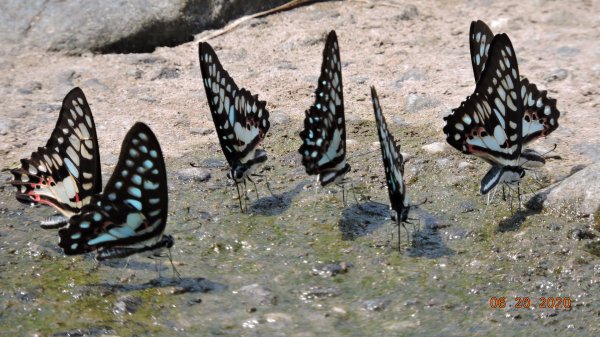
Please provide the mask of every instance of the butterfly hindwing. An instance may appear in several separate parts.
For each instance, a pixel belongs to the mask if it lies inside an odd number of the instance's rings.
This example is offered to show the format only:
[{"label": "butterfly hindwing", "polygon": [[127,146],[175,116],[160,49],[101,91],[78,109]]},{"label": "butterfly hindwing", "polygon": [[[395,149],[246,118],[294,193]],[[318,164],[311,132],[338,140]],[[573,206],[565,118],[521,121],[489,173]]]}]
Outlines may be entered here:
[{"label": "butterfly hindwing", "polygon": [[471,23],[469,35],[471,58],[475,80],[477,83],[485,66],[488,56],[490,44],[494,36],[490,28],[482,21],[478,20]]},{"label": "butterfly hindwing", "polygon": [[266,107],[266,102],[259,100],[257,95],[253,95],[244,88],[239,89],[235,82],[223,68],[218,59],[212,47],[207,42],[200,42],[199,47],[200,66],[208,102],[222,149],[231,168],[237,163],[243,164],[254,159],[257,147],[264,138],[270,126],[269,120],[269,113]]},{"label": "butterfly hindwing", "polygon": [[556,100],[551,98],[547,97],[547,90],[539,91],[534,83],[530,83],[526,78],[521,78],[521,96],[523,100],[524,111],[522,132],[523,144],[527,144],[540,137],[544,137],[554,131],[558,126],[558,120],[560,113],[556,106]]},{"label": "butterfly hindwing", "polygon": [[136,123],[129,131],[123,142],[118,163],[102,195],[95,197],[91,203],[82,209],[81,213],[72,217],[69,222],[69,226],[59,231],[60,240],[59,245],[68,255],[85,253],[91,251],[101,249],[105,250],[117,247],[142,247],[136,251],[147,250],[143,247],[151,247],[162,240],[167,218],[168,204],[167,180],[164,160],[158,140],[148,126],[142,123]]},{"label": "butterfly hindwing", "polygon": [[517,62],[514,50],[508,36],[504,34],[495,35],[491,43],[487,63],[476,86],[475,92],[446,118],[446,125],[444,129],[448,143],[464,153],[477,155],[494,165],[507,166],[516,166],[521,153],[522,141],[523,102],[520,96],[521,92]]},{"label": "butterfly hindwing", "polygon": [[91,196],[101,192],[101,181],[100,158],[95,126],[91,111],[83,91],[79,88],[74,88],[64,98],[58,121],[45,147],[41,147],[28,158],[21,160],[22,167],[11,170],[14,178],[11,182],[17,189],[16,197],[19,201],[27,203],[38,203],[53,206],[65,216],[69,217],[79,212],[81,208],[90,202]]},{"label": "butterfly hindwing", "polygon": [[346,140],[341,63],[339,47],[335,31],[331,31],[328,36],[323,54],[323,61],[318,84],[315,94],[315,103],[305,112],[304,129],[300,134],[303,143],[298,151],[302,156],[302,163],[305,167],[308,174],[318,174],[322,185],[330,183],[350,170],[349,166],[346,162]]},{"label": "butterfly hindwing", "polygon": [[399,221],[405,221],[408,214],[408,209],[405,203],[405,187],[403,178],[404,170],[404,164],[400,149],[388,129],[386,121],[381,109],[375,88],[371,86],[372,101],[376,120],[382,155],[391,207]]}]

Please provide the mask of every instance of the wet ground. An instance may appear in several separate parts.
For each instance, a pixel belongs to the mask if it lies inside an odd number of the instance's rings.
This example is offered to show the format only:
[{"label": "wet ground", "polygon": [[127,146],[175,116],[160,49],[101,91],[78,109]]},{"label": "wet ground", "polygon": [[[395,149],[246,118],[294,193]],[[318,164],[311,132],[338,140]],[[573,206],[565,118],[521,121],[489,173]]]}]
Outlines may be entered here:
[{"label": "wet ground", "polygon": [[[190,164],[174,161],[167,163],[170,174],[170,213],[167,229],[177,240],[171,254],[182,279],[174,277],[168,258],[133,257],[129,260],[97,264],[92,257],[63,257],[56,245],[56,232],[39,229],[36,222],[53,212],[47,208],[28,208],[15,202],[8,187],[2,191],[3,202],[0,223],[2,291],[0,295],[0,330],[6,335],[90,336],[111,335],[130,336],[185,335],[236,336],[386,336],[409,335],[457,336],[474,335],[517,335],[539,333],[592,335],[599,330],[600,233],[589,225],[589,221],[566,214],[554,217],[551,212],[525,209],[510,211],[509,202],[501,200],[500,192],[486,210],[486,199],[477,195],[478,181],[486,167],[474,161],[472,167],[460,173],[450,164],[465,159],[459,154],[432,156],[419,148],[429,136],[413,137],[414,127],[394,125],[390,129],[402,143],[402,151],[411,154],[406,166],[407,186],[412,203],[427,201],[413,210],[407,234],[403,228],[399,253],[395,226],[388,218],[388,204],[373,121],[348,124],[350,144],[354,144],[349,161],[356,169],[350,175],[348,205],[344,207],[340,190],[317,188],[313,179],[306,176],[289,153],[297,144],[292,134],[274,132],[265,142],[271,157],[262,173],[267,177],[275,195],[270,195],[263,180],[258,182],[259,200],[249,187],[249,214],[241,214],[233,185],[226,179],[225,161],[219,156],[190,155],[190,160],[211,176],[206,182],[183,181],[172,173]],[[538,308],[542,297],[570,299],[572,308]],[[544,171],[525,181],[526,187],[544,183]],[[518,296],[530,298],[531,308],[519,308]],[[500,304],[505,297],[505,308],[491,308]]]},{"label": "wet ground", "polygon": [[[65,258],[57,247],[57,232],[38,228],[39,221],[54,213],[48,208],[31,208],[17,202],[10,186],[0,186],[0,335],[13,336],[359,336],[461,336],[598,335],[600,331],[600,225],[589,217],[578,217],[575,204],[558,209],[541,209],[532,192],[559,180],[600,158],[600,140],[597,136],[600,74],[596,1],[426,1],[415,4],[391,1],[335,1],[320,3],[248,22],[211,41],[222,63],[237,82],[268,102],[272,125],[264,144],[270,158],[262,171],[275,194],[271,196],[263,179],[257,182],[259,198],[248,184],[249,214],[240,214],[234,186],[226,179],[227,165],[217,142],[201,83],[196,42],[157,50],[151,54],[65,56],[31,53],[0,61],[0,94],[3,104],[0,125],[0,180],[6,181],[9,169],[47,140],[65,94],[74,86],[82,87],[91,106],[98,132],[104,182],[111,176],[125,132],[137,121],[146,122],[158,136],[167,162],[170,208],[167,230],[177,240],[171,254],[182,279],[174,278],[166,253],[159,259],[140,256],[98,265],[91,256]],[[520,71],[558,100],[560,128],[532,146],[542,152],[558,145],[541,172],[528,172],[523,185],[525,208],[520,209],[497,193],[489,208],[477,191],[488,165],[448,147],[437,153],[426,152],[421,146],[444,141],[442,117],[473,91],[467,34],[471,19],[487,21],[495,32],[508,32],[519,58]],[[352,167],[345,206],[339,188],[321,189],[304,173],[297,151],[304,110],[312,103],[326,33],[335,28],[341,47],[348,140],[348,162]],[[396,228],[388,218],[388,202],[368,86],[375,84],[385,116],[408,161],[405,168],[407,191],[413,205],[410,222],[402,232],[400,253]],[[540,308],[542,297],[563,304],[569,298],[572,308]]]}]

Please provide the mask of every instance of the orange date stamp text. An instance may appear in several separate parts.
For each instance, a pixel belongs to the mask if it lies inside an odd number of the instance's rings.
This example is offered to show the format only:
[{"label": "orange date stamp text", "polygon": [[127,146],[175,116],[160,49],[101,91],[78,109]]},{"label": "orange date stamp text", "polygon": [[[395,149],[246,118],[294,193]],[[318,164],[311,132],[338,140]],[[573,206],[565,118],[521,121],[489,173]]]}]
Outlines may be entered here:
[{"label": "orange date stamp text", "polygon": [[502,309],[512,305],[513,308],[518,309],[528,309],[532,308],[547,309],[561,309],[570,310],[572,307],[572,301],[570,297],[540,297],[536,298],[526,297],[514,297],[514,303],[509,303],[512,298],[504,297],[490,297],[489,302],[490,308],[497,309]]}]

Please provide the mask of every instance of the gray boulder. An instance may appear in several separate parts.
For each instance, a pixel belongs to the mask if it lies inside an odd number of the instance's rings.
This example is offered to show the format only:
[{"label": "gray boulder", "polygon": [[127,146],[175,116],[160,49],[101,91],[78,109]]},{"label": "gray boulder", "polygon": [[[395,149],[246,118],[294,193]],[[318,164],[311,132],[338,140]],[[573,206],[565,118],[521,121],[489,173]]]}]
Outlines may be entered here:
[{"label": "gray boulder", "polygon": [[204,30],[217,28],[234,19],[281,5],[289,0],[108,0],[104,1],[54,0],[2,0],[0,4],[0,42],[4,47],[0,52],[14,54],[23,49],[64,52],[68,54],[80,54],[86,52],[113,53],[151,52],[158,46],[173,46],[193,40],[194,35]]},{"label": "gray boulder", "polygon": [[536,202],[542,203],[547,208],[559,209],[563,207],[574,207],[577,213],[581,215],[593,215],[600,206],[600,161],[586,167],[563,180],[539,192],[536,197]]}]

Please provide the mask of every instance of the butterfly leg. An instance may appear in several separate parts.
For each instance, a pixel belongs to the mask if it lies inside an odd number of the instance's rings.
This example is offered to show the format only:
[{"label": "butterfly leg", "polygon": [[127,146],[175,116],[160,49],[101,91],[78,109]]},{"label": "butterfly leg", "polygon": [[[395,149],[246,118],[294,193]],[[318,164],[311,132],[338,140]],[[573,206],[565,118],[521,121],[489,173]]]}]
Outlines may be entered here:
[{"label": "butterfly leg", "polygon": [[490,202],[493,202],[493,200],[497,191],[498,191],[498,187],[496,186],[493,191],[492,193],[488,193],[487,202],[486,206],[484,210],[483,215],[485,215],[488,208],[490,204]]},{"label": "butterfly leg", "polygon": [[245,212],[249,211],[248,210],[248,200],[247,187],[246,180],[245,178],[243,182],[244,184],[244,195]]},{"label": "butterfly leg", "polygon": [[401,252],[401,226],[400,228],[401,221],[400,223],[399,218],[397,215],[396,219],[397,218],[396,224],[397,226],[398,244],[398,252]]},{"label": "butterfly leg", "polygon": [[265,175],[253,173],[252,176],[260,177],[264,177],[267,188],[272,196],[274,196],[274,194],[271,189],[269,181],[267,180]]},{"label": "butterfly leg", "polygon": [[255,182],[249,177],[251,176],[247,176],[247,179],[251,182],[253,183],[256,195],[257,200],[259,199],[259,195],[257,190],[257,186]]},{"label": "butterfly leg", "polygon": [[522,196],[520,190],[520,183],[517,183],[517,187],[518,201],[518,209],[521,210],[522,204]]},{"label": "butterfly leg", "polygon": [[237,191],[239,204],[241,212],[244,213],[244,209],[242,205],[241,195],[239,190],[239,186],[237,182],[233,181],[235,182],[236,189]]},{"label": "butterfly leg", "polygon": [[172,267],[173,273],[174,276],[178,276],[177,277],[180,281],[182,280],[181,275],[177,270],[173,262],[171,251],[170,247],[168,250],[168,257]]}]

